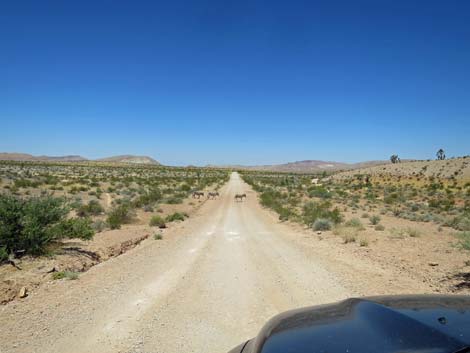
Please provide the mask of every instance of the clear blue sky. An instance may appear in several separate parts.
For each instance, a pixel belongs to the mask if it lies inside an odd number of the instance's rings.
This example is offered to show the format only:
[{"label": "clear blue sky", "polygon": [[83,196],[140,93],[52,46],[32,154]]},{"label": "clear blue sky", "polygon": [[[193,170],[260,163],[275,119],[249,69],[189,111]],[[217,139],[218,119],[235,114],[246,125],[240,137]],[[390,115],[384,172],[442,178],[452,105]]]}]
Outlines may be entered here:
[{"label": "clear blue sky", "polygon": [[0,8],[0,150],[54,155],[77,154],[92,158],[125,153],[149,155],[166,164],[242,163],[247,164],[274,163],[306,159],[321,159],[347,162],[386,158],[395,152],[403,158],[434,158],[435,151],[442,146],[449,155],[470,154],[470,1],[395,0],[295,1],[218,0],[178,1],[74,1],[2,1]]}]

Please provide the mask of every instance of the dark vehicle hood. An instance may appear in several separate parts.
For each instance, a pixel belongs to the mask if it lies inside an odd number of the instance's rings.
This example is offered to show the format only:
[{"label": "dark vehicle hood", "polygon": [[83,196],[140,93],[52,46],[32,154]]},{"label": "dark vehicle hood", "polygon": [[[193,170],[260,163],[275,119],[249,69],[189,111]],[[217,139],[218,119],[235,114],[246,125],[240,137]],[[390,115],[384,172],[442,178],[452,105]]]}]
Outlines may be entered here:
[{"label": "dark vehicle hood", "polygon": [[327,353],[346,352],[353,353],[382,352],[396,352],[443,353],[470,352],[465,348],[470,346],[470,296],[384,296],[358,299],[349,299],[338,303],[289,311],[274,317],[264,327],[257,337],[234,349],[229,353],[305,353],[322,352]]}]

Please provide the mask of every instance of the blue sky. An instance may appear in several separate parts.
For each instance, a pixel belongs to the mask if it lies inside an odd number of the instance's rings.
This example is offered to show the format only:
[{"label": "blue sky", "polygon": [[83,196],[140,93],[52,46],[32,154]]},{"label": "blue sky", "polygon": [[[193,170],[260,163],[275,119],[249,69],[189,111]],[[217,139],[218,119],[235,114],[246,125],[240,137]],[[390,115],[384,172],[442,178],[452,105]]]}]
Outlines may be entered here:
[{"label": "blue sky", "polygon": [[359,0],[355,1],[259,1],[253,0],[215,1],[23,1],[19,0],[0,3],[0,150],[55,155],[78,154],[91,158],[127,153],[149,155],[166,164],[175,165],[217,163],[267,164],[306,159],[318,159],[350,162],[385,158],[396,152],[403,158],[432,158],[440,146],[451,156],[470,154],[470,1]]}]

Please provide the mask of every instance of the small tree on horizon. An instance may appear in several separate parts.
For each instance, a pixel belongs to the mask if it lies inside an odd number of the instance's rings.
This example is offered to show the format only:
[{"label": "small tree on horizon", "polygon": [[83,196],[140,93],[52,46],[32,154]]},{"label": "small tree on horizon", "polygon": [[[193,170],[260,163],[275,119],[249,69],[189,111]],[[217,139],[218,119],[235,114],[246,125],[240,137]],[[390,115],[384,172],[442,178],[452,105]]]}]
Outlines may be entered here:
[{"label": "small tree on horizon", "polygon": [[446,157],[445,154],[444,150],[442,148],[438,150],[436,154],[438,160],[445,160]]},{"label": "small tree on horizon", "polygon": [[400,161],[400,157],[399,159],[398,155],[394,154],[396,155],[392,155],[390,158],[391,163],[396,164],[394,163],[399,163]]}]

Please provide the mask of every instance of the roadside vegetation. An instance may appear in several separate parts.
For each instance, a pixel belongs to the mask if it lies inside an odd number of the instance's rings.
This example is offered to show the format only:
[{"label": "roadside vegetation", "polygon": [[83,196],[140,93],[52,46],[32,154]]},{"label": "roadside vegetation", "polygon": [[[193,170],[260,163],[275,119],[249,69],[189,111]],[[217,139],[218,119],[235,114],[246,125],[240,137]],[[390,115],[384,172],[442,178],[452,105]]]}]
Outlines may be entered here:
[{"label": "roadside vegetation", "polygon": [[209,187],[217,191],[228,179],[229,175],[227,171],[207,168],[174,168],[159,166],[135,165],[120,165],[105,163],[61,163],[0,161],[0,262],[12,257],[28,254],[36,256],[48,253],[49,249],[62,241],[75,238],[85,240],[92,239],[95,233],[108,229],[118,229],[127,224],[133,224],[150,213],[150,225],[165,229],[167,223],[184,220],[189,216],[181,212],[173,212],[165,216],[159,215],[162,205],[179,205],[194,192]]},{"label": "roadside vegetation", "polygon": [[65,239],[76,238],[88,240],[93,237],[94,233],[90,218],[66,218],[70,210],[69,206],[63,198],[56,198],[48,195],[25,199],[15,196],[2,194],[0,197],[0,256],[3,261],[11,255],[15,255],[19,253],[24,254],[40,255],[45,253],[48,246],[52,243]]},{"label": "roadside vegetation", "polygon": [[[346,247],[345,252],[371,259],[386,266],[392,266],[397,272],[405,272],[426,283],[437,292],[447,290],[454,292],[470,288],[470,191],[470,156],[447,160],[443,151],[436,152],[437,161],[402,161],[397,155],[393,155],[390,163],[356,170],[332,173],[303,174],[260,171],[239,171],[243,178],[258,194],[262,205],[276,212],[280,220],[302,224],[316,240],[323,242],[317,246],[333,247],[337,245]],[[432,277],[437,278],[437,282],[430,281]]]},{"label": "roadside vegetation", "polygon": [[[290,221],[303,224],[318,232],[329,231],[342,238],[344,243],[358,243],[363,247],[369,246],[369,241],[364,235],[364,231],[375,231],[377,236],[398,239],[426,237],[419,225],[423,223],[435,224],[440,232],[444,227],[454,234],[460,248],[470,250],[470,243],[468,235],[470,231],[470,181],[467,176],[470,159],[464,157],[454,161],[444,159],[443,151],[437,151],[438,162],[417,162],[411,165],[414,170],[398,158],[393,158],[392,164],[370,168],[364,171],[329,174],[325,172],[318,174],[304,174],[246,171],[240,171],[244,180],[258,193],[262,205],[277,212],[281,221]],[[401,219],[415,223],[417,226],[387,227],[382,224],[384,217],[388,220]],[[446,169],[453,168],[451,173],[443,174]],[[393,173],[385,173],[393,165]]]}]

